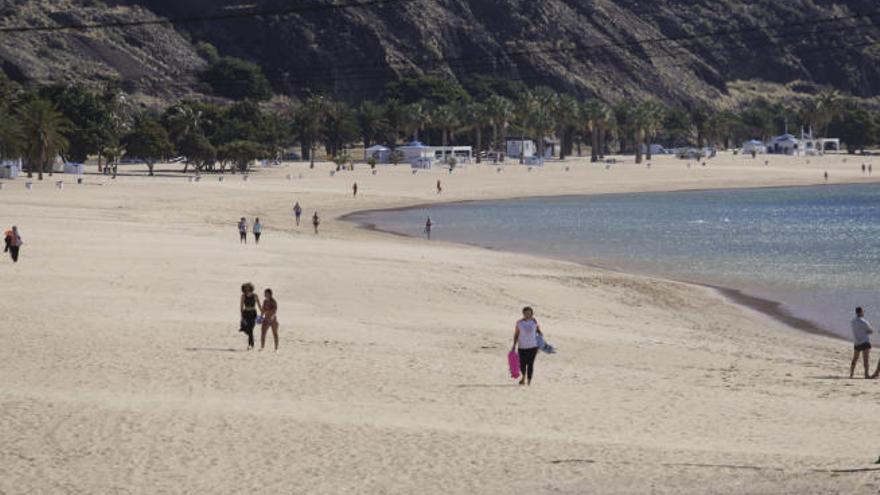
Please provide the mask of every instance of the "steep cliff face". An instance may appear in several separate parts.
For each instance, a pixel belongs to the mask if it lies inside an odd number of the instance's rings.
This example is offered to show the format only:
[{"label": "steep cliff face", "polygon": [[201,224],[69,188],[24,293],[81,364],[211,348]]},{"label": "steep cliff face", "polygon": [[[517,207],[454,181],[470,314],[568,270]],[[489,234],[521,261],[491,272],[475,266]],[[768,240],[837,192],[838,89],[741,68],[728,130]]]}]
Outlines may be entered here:
[{"label": "steep cliff face", "polygon": [[[90,83],[117,81],[129,92],[141,92],[161,98],[170,98],[188,93],[195,83],[194,74],[206,64],[198,55],[189,40],[179,32],[167,26],[147,25],[113,29],[42,31],[7,31],[0,34],[0,67],[12,79],[39,83],[59,81],[76,81]],[[0,3],[0,28],[72,25],[156,20],[156,16],[147,9],[133,5],[120,5],[109,7],[104,3],[78,0],[8,0]]]},{"label": "steep cliff face", "polygon": [[[102,78],[115,72],[124,79],[161,83],[173,79],[186,86],[201,63],[185,38],[213,43],[221,53],[260,63],[276,90],[295,95],[318,89],[349,100],[379,94],[386,83],[401,76],[437,71],[462,79],[474,74],[488,74],[612,100],[653,95],[672,102],[715,101],[726,92],[730,81],[756,78],[779,83],[802,80],[831,85],[864,97],[880,94],[880,11],[874,0],[801,0],[794,2],[767,0],[401,0],[363,8],[329,8],[278,15],[186,22],[175,26],[112,30],[63,37],[65,41],[66,60],[41,60],[37,50],[51,48],[49,36],[38,43],[2,44],[0,57],[11,70],[41,77],[82,67],[75,60],[86,59]],[[110,16],[125,18],[155,15],[174,17],[245,11],[275,12],[301,5],[279,0],[250,0],[245,7],[231,0],[119,0],[114,8],[82,7],[83,2],[21,1],[31,11],[46,9],[37,17],[65,23],[63,16],[93,19]],[[313,0],[308,6],[334,4],[329,0]],[[36,22],[31,16],[17,21]]]}]

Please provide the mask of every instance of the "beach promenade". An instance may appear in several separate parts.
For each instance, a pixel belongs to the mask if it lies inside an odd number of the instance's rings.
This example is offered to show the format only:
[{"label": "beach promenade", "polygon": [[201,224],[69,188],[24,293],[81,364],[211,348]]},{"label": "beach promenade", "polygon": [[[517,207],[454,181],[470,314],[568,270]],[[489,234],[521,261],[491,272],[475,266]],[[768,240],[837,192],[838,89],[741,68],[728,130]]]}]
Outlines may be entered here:
[{"label": "beach promenade", "polygon": [[[383,234],[338,218],[356,211],[427,203],[549,195],[818,184],[831,183],[874,181],[859,169],[866,158],[841,155],[808,158],[770,157],[770,162],[723,154],[706,165],[656,156],[651,168],[626,162],[607,167],[580,158],[529,170],[510,161],[500,174],[489,164],[411,173],[408,167],[379,167],[376,176],[365,166],[330,177],[331,166],[293,163],[255,171],[249,178],[205,176],[195,184],[166,166],[156,166],[157,177],[143,177],[143,168],[125,168],[117,180],[89,174],[82,185],[59,175],[26,190],[24,177],[6,183],[0,194],[0,224],[19,227],[24,243],[19,264],[0,258],[0,439],[0,494],[33,493],[803,493],[878,493],[880,444],[871,433],[880,398],[880,381],[847,380],[851,343],[802,332],[730,301],[711,289],[536,257]],[[280,353],[247,351],[238,327],[239,286],[245,281],[273,289],[279,305]],[[520,308],[529,304],[559,354],[538,356],[533,386],[520,388],[507,375],[506,355]],[[239,244],[236,221],[260,217],[264,234],[259,246]],[[303,225],[297,229],[291,212],[295,200],[303,206]],[[314,235],[309,220],[316,210],[322,218],[320,235]],[[867,316],[880,314],[879,299]]]}]

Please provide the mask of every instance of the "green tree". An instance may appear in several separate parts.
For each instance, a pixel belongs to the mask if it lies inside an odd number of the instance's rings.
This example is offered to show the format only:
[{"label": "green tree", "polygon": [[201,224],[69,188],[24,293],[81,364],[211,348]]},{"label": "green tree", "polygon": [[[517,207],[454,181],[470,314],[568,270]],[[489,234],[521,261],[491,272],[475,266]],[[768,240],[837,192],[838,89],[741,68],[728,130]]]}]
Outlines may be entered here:
[{"label": "green tree", "polygon": [[492,130],[492,146],[494,151],[501,154],[500,158],[503,162],[506,151],[507,130],[514,115],[514,110],[512,102],[507,98],[496,95],[492,95],[486,101],[486,108]]},{"label": "green tree", "polygon": [[876,144],[880,130],[876,117],[861,105],[851,100],[842,103],[834,118],[829,124],[829,130],[834,136],[839,137],[846,147],[848,153],[852,154],[858,151],[862,151],[869,145]]},{"label": "green tree", "polygon": [[369,148],[386,132],[388,125],[382,106],[372,101],[364,101],[358,108],[356,114],[357,123],[360,129],[363,142],[364,148]]},{"label": "green tree", "polygon": [[[459,128],[461,124],[459,110],[450,105],[441,105],[435,109],[432,117],[432,121],[435,127],[441,131],[442,139],[442,147],[446,147],[450,139]],[[443,160],[445,164],[447,161],[447,154],[444,149]]]},{"label": "green tree", "polygon": [[17,117],[13,115],[5,109],[0,109],[0,160],[5,159],[16,159],[20,157],[23,151],[23,135],[22,128]]},{"label": "green tree", "polygon": [[492,120],[486,105],[478,102],[469,102],[462,109],[462,130],[469,130],[474,132],[476,143],[475,147],[476,163],[481,163],[481,154],[483,150],[483,130],[490,125]]},{"label": "green tree", "polygon": [[646,157],[649,162],[652,158],[651,145],[654,138],[662,125],[666,110],[662,105],[653,100],[648,100],[639,105],[637,112],[639,116],[638,120],[642,127],[641,131],[642,143],[645,144],[646,152]]},{"label": "green tree", "polygon": [[158,120],[147,114],[143,114],[136,121],[134,126],[130,132],[124,136],[122,143],[126,150],[128,155],[142,160],[146,163],[150,176],[154,176],[154,166],[156,162],[167,158],[172,154],[174,149],[170,139],[168,133]]},{"label": "green tree", "polygon": [[266,149],[256,142],[245,140],[237,140],[222,145],[217,148],[217,158],[222,162],[230,162],[234,164],[233,173],[236,169],[242,173],[248,172],[251,163],[255,160],[266,157]]},{"label": "green tree", "polygon": [[210,64],[208,68],[201,74],[201,79],[210,86],[215,94],[228,98],[239,100],[243,99],[266,100],[270,99],[273,93],[271,85],[257,64],[247,61],[231,57],[223,57]]},{"label": "green tree", "polygon": [[187,170],[187,168],[191,163],[197,170],[212,169],[217,156],[217,150],[206,136],[198,130],[194,132],[190,132],[177,144],[177,151],[186,157],[185,163],[184,174]]},{"label": "green tree", "polygon": [[604,154],[602,148],[604,142],[603,135],[610,125],[612,120],[612,111],[606,104],[598,100],[589,100],[583,107],[583,118],[587,124],[587,128],[591,137],[591,162],[597,162]]},{"label": "green tree", "polygon": [[69,142],[66,136],[72,129],[72,123],[50,102],[43,99],[35,99],[23,105],[19,110],[18,114],[21,124],[24,143],[24,156],[27,167],[28,177],[33,177],[33,170],[37,169],[39,181],[43,179],[43,173],[46,167],[51,165],[59,154],[64,153],[69,146]]},{"label": "green tree", "polygon": [[360,133],[355,114],[349,105],[343,102],[337,101],[330,101],[326,103],[323,115],[321,129],[321,134],[328,156],[335,156],[348,145],[356,139]]},{"label": "green tree", "polygon": [[327,107],[327,102],[322,96],[314,95],[306,100],[299,108],[295,120],[295,124],[300,140],[304,157],[307,155],[310,162],[310,168],[314,168],[315,157],[315,153],[322,129],[323,117]]},{"label": "green tree", "polygon": [[580,110],[578,101],[573,97],[567,94],[561,94],[556,98],[555,106],[556,134],[559,140],[560,149],[559,154],[560,160],[564,160],[567,155],[572,154],[575,128],[579,125]]}]

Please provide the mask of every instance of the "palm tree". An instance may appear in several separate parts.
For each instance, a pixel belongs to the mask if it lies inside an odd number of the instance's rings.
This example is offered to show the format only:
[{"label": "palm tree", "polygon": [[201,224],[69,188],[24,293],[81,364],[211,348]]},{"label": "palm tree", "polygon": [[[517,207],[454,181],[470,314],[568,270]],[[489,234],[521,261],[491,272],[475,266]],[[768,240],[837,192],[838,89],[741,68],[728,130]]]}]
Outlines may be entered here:
[{"label": "palm tree", "polygon": [[490,125],[492,120],[489,114],[486,104],[476,102],[472,102],[464,105],[462,109],[463,113],[462,125],[462,130],[473,130],[476,138],[476,144],[475,148],[476,154],[476,163],[481,163],[481,153],[483,149],[483,141],[482,137],[484,128]]},{"label": "palm tree", "polygon": [[533,91],[532,96],[533,100],[531,120],[533,130],[536,135],[536,139],[538,143],[538,154],[542,159],[545,154],[545,139],[548,134],[552,132],[556,125],[556,119],[555,114],[558,108],[559,95],[554,91],[546,87],[540,87]]},{"label": "palm tree", "polygon": [[388,143],[391,147],[395,146],[400,135],[400,131],[405,126],[406,112],[406,107],[396,98],[386,100],[385,105],[385,118],[388,124],[388,130],[390,134]]},{"label": "palm tree", "polygon": [[364,148],[368,148],[374,144],[374,141],[386,131],[388,124],[384,114],[384,109],[377,103],[370,101],[364,101],[359,107],[356,114],[357,121],[361,131]]},{"label": "palm tree", "polygon": [[441,105],[435,109],[432,118],[435,127],[442,131],[442,147],[444,148],[443,161],[445,164],[447,161],[447,154],[445,148],[449,140],[458,129],[461,124],[459,118],[460,113],[450,105]]},{"label": "palm tree", "polygon": [[104,147],[100,152],[107,158],[107,165],[112,172],[113,179],[117,176],[118,162],[125,153],[125,147],[117,144],[113,144]]},{"label": "palm tree", "polygon": [[19,111],[19,118],[21,122],[21,130],[24,143],[24,155],[28,168],[28,178],[33,177],[33,170],[36,166],[38,172],[38,179],[42,180],[45,167],[52,164],[55,158],[67,149],[69,142],[65,135],[72,131],[72,124],[52,103],[41,99],[36,99],[22,106]]},{"label": "palm tree", "polygon": [[820,92],[817,96],[818,105],[820,112],[820,119],[819,123],[823,132],[823,136],[827,136],[830,123],[839,112],[841,105],[841,95],[839,91],[835,89],[827,89]]},{"label": "palm tree", "polygon": [[535,112],[534,108],[537,104],[533,96],[532,92],[526,92],[518,97],[513,112],[513,119],[520,134],[520,146],[519,163],[523,165],[524,161],[525,145],[526,137],[530,135],[534,132],[533,117]]},{"label": "palm tree", "polygon": [[489,123],[492,127],[492,146],[495,152],[500,154],[500,161],[504,161],[504,155],[506,151],[506,139],[507,129],[513,116],[513,104],[506,98],[496,95],[492,95],[486,101],[486,111],[489,119]]},{"label": "palm tree", "polygon": [[302,147],[309,152],[310,168],[314,168],[315,158],[315,154],[322,127],[322,123],[327,103],[323,96],[313,95],[307,99],[299,109],[299,116],[296,120],[301,142],[306,146]]},{"label": "palm tree", "polygon": [[589,100],[583,107],[584,120],[586,120],[588,129],[591,136],[591,162],[596,163],[604,154],[601,148],[604,142],[603,135],[605,131],[609,126],[612,119],[611,109],[604,103],[598,100]]},{"label": "palm tree", "polygon": [[660,128],[664,117],[665,111],[662,105],[653,100],[649,100],[642,103],[637,110],[639,114],[639,120],[642,126],[642,131],[641,136],[646,148],[646,157],[649,162],[652,158],[651,147],[651,142]]},{"label": "palm tree", "polygon": [[403,120],[407,135],[412,137],[412,141],[419,141],[419,135],[421,131],[425,129],[431,124],[432,112],[429,104],[425,102],[415,102],[405,107]]},{"label": "palm tree", "polygon": [[560,160],[564,160],[565,156],[569,153],[572,148],[572,136],[574,129],[578,124],[580,113],[579,105],[576,99],[567,94],[560,94],[555,104],[556,133],[560,141],[560,150],[559,154]]}]

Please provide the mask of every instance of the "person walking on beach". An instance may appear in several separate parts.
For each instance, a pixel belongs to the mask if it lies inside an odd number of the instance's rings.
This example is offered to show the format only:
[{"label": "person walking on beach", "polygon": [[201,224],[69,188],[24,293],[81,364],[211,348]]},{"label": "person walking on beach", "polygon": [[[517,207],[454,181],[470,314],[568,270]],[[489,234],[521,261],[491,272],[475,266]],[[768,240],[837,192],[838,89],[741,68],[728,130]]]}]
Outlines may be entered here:
[{"label": "person walking on beach", "polygon": [[317,235],[319,230],[320,220],[319,216],[317,211],[316,210],[312,218],[312,225],[313,223],[314,231],[315,235]]},{"label": "person walking on beach", "polygon": [[866,165],[863,163],[861,166],[861,168],[863,175],[866,173]]},{"label": "person walking on beach", "polygon": [[871,176],[872,174],[872,164],[869,164],[868,167],[868,175]]},{"label": "person walking on beach", "polygon": [[517,350],[520,362],[520,369],[522,376],[519,385],[530,385],[533,376],[534,364],[538,349],[537,335],[542,334],[540,326],[534,317],[534,313],[532,307],[526,307],[522,309],[523,318],[516,322],[512,350]]},{"label": "person walking on beach", "polygon": [[426,222],[424,231],[426,236],[429,241],[431,237],[432,223],[430,217],[428,217]]},{"label": "person walking on beach", "polygon": [[352,185],[353,197],[356,197],[358,192],[358,186],[356,182]]},{"label": "person walking on beach", "polygon": [[254,291],[254,286],[248,282],[241,286],[242,294],[240,300],[241,324],[240,331],[246,334],[248,338],[248,351],[254,348],[254,337],[253,333],[255,328],[258,310],[262,312],[262,308],[258,297]]},{"label": "person walking on beach", "polygon": [[261,309],[262,320],[261,329],[261,352],[265,347],[266,333],[271,327],[273,335],[275,352],[278,352],[279,344],[279,339],[278,334],[279,324],[277,318],[277,301],[274,299],[272,290],[267,288],[264,292],[264,298]]},{"label": "person walking on beach", "polygon": [[302,213],[302,209],[299,203],[297,201],[293,207],[293,211],[295,216],[296,226],[300,226],[300,222]]},{"label": "person walking on beach", "polygon": [[19,257],[20,247],[24,244],[16,226],[12,226],[10,230],[6,231],[4,235],[4,243],[5,245],[4,252],[9,252],[13,262],[17,263]]},{"label": "person walking on beach", "polygon": [[442,193],[442,187],[441,180],[438,179],[436,184],[436,188],[437,192],[438,195]]},{"label": "person walking on beach", "polygon": [[262,225],[260,221],[259,217],[256,217],[253,226],[253,232],[255,239],[255,243],[259,245],[260,238],[262,231]]},{"label": "person walking on beach", "polygon": [[825,182],[828,182],[829,176],[828,172],[826,171],[825,170],[824,177]]},{"label": "person walking on beach", "polygon": [[[858,307],[854,310],[856,315],[851,322],[851,328],[853,336],[854,350],[850,371],[850,378],[854,378],[854,373],[860,353],[863,360],[865,379],[870,378],[869,371],[869,355],[871,347],[870,336],[873,332],[873,328],[865,318],[863,308]],[[880,364],[877,369],[880,370]]]},{"label": "person walking on beach", "polygon": [[245,217],[241,217],[241,218],[238,224],[238,229],[240,236],[240,243],[247,243],[247,229],[248,231],[247,223]]}]

